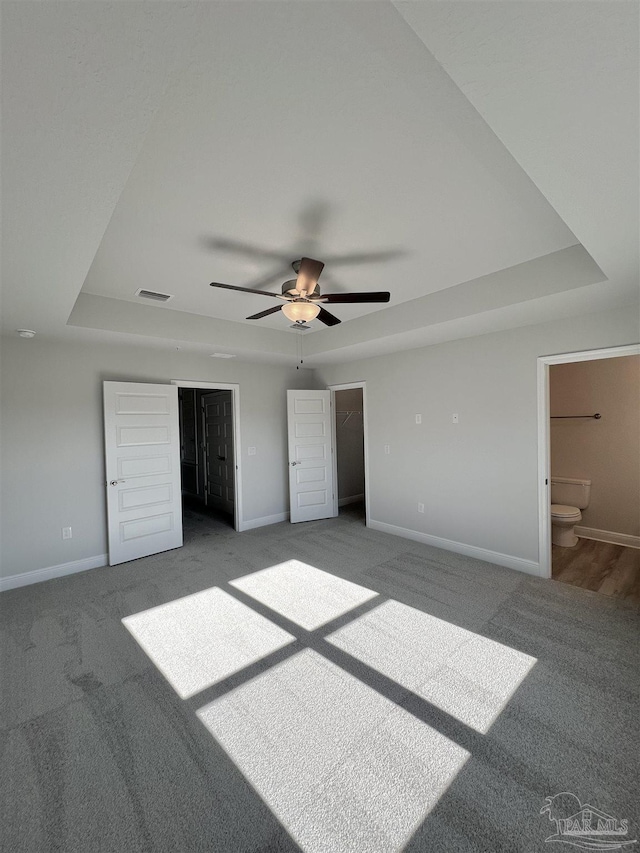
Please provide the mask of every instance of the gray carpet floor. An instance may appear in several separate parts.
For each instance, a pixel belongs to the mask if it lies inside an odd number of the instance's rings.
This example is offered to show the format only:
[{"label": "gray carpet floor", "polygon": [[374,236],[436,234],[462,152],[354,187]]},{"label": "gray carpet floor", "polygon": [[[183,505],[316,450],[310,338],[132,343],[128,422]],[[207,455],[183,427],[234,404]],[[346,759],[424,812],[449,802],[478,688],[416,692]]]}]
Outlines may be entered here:
[{"label": "gray carpet floor", "polygon": [[[286,523],[239,534],[220,521],[187,511],[184,548],[115,567],[98,569],[1,594],[1,850],[10,853],[127,853],[157,851],[228,853],[415,851],[542,851],[572,803],[586,804],[630,823],[626,840],[640,839],[638,756],[640,752],[639,613],[628,603],[555,582],[539,579],[365,528],[359,508],[346,508],[337,519],[294,525]],[[575,794],[552,802],[551,812],[540,814],[546,799],[564,792]]]}]

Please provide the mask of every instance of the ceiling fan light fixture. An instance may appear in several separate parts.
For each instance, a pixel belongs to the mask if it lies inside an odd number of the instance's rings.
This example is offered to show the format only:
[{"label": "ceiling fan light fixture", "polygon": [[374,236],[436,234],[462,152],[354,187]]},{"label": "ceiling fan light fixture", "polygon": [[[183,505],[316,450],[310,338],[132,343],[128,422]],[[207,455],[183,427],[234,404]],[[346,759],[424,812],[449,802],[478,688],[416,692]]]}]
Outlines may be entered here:
[{"label": "ceiling fan light fixture", "polygon": [[282,311],[288,319],[294,322],[300,321],[307,322],[316,318],[320,312],[321,306],[308,302],[290,302],[282,306]]}]

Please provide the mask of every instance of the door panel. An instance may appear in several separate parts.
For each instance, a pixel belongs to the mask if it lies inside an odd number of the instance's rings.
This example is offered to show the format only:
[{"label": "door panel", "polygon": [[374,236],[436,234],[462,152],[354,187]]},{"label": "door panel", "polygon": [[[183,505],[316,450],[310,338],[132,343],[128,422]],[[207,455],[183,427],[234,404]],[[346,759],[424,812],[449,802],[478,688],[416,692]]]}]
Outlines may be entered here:
[{"label": "door panel", "polygon": [[288,418],[290,517],[292,523],[331,517],[335,515],[333,504],[333,477],[330,391],[287,391]]},{"label": "door panel", "polygon": [[180,475],[180,447],[177,390],[176,386],[135,383],[104,382],[105,461],[106,459],[109,564],[113,565],[182,546],[182,517]]},{"label": "door panel", "polygon": [[202,417],[204,442],[205,498],[206,504],[234,516],[235,496],[235,466],[233,436],[233,407],[231,391],[215,391],[202,395]]},{"label": "door panel", "polygon": [[196,390],[188,388],[179,388],[179,397],[180,430],[181,442],[181,466],[182,492],[193,496],[201,495],[199,469],[199,457],[197,435],[197,421]]}]

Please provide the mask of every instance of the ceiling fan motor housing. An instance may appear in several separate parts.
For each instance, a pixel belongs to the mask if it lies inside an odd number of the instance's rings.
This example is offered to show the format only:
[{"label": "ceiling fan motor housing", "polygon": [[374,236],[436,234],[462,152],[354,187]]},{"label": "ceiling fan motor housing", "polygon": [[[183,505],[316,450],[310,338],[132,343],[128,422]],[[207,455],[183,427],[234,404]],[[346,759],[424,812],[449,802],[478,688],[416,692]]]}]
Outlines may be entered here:
[{"label": "ceiling fan motor housing", "polygon": [[[297,289],[297,279],[292,279],[283,283],[282,288],[282,295],[288,297],[300,297],[300,293]],[[306,294],[307,298],[309,296],[317,297],[320,296],[320,286],[316,282],[316,286],[311,294]]]}]

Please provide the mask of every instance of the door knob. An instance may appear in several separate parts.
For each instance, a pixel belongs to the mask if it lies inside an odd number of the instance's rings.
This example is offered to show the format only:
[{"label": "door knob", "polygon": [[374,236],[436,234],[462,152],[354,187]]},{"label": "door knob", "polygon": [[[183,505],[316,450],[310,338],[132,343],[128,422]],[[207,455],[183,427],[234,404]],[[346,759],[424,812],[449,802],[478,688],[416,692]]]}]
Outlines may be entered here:
[{"label": "door knob", "polygon": [[291,466],[295,466],[299,464],[301,464],[297,461],[293,461],[289,464],[291,464]]},{"label": "door knob", "polygon": [[123,483],[127,481],[121,480],[113,480],[109,482],[111,486],[115,486],[119,484],[117,483]]}]

